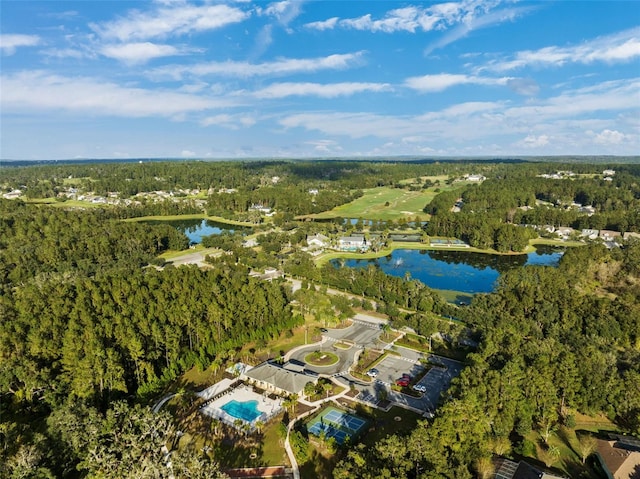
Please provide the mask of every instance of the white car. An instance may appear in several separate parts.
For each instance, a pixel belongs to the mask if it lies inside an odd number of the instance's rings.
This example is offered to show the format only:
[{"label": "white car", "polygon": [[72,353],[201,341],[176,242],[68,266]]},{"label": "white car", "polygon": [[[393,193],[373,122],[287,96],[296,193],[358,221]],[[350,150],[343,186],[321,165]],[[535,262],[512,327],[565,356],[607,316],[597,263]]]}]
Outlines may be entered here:
[{"label": "white car", "polygon": [[376,368],[373,368],[366,372],[367,375],[373,378],[377,377],[377,376],[379,372]]},{"label": "white car", "polygon": [[425,386],[420,384],[417,384],[413,386],[413,388],[414,390],[419,392],[424,393],[426,392],[426,388]]}]

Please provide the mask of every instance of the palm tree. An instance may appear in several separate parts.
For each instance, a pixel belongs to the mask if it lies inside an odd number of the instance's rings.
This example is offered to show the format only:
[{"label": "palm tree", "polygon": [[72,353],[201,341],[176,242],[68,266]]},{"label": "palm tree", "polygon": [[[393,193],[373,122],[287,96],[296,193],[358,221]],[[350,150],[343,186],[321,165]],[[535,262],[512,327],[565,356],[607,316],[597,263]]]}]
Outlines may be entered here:
[{"label": "palm tree", "polygon": [[329,397],[329,393],[332,391],[333,387],[331,383],[323,383],[322,386],[323,390],[325,391],[327,399]]}]

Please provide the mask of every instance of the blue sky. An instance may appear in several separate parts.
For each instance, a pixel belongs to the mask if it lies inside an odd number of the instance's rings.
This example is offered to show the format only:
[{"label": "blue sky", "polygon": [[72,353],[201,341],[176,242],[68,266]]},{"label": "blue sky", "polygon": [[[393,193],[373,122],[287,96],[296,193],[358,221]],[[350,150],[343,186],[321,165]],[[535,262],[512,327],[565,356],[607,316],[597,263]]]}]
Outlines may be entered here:
[{"label": "blue sky", "polygon": [[466,0],[458,2],[366,1],[195,2],[181,1],[0,1],[0,27],[0,159],[136,158],[141,157],[227,158],[272,157],[384,156],[640,155],[640,1],[536,1]]}]

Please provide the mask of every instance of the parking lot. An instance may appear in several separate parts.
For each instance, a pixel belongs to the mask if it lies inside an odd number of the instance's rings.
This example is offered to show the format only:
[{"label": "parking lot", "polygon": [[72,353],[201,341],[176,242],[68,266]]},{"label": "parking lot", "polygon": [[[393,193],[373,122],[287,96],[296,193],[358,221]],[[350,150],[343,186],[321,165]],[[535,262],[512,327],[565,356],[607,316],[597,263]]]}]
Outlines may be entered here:
[{"label": "parking lot", "polygon": [[[375,404],[383,397],[394,403],[433,414],[439,402],[441,393],[449,388],[452,379],[460,374],[464,364],[457,361],[399,346],[393,346],[393,351],[399,355],[390,354],[374,366],[379,372],[370,383],[352,377],[347,371],[353,362],[356,352],[364,348],[383,348],[386,344],[379,341],[382,331],[379,323],[358,318],[349,327],[342,329],[328,329],[323,332],[324,341],[322,345],[311,345],[298,349],[291,355],[292,359],[304,360],[305,355],[311,351],[320,349],[330,351],[339,356],[339,362],[329,367],[306,367],[320,374],[338,375],[347,387],[353,387],[359,391],[358,399]],[[393,390],[391,386],[405,374],[412,376],[412,384],[424,385],[426,391],[416,397]],[[354,346],[346,351],[333,345],[340,341],[352,342]],[[430,370],[418,381],[414,380],[424,374],[425,368]],[[426,366],[421,361],[428,360],[430,364]]]},{"label": "parking lot", "polygon": [[[464,366],[460,363],[450,359],[423,353],[402,347],[393,348],[402,356],[389,355],[374,367],[379,371],[373,385],[355,385],[360,392],[359,399],[368,402],[375,404],[381,396],[386,395],[387,399],[395,403],[430,413],[434,412],[439,402],[441,393],[449,388],[452,378],[457,377]],[[425,386],[426,392],[419,397],[415,397],[392,390],[391,385],[405,373],[410,374],[415,380],[427,367],[418,362],[421,358],[428,359],[431,364],[428,366],[429,370],[420,380],[414,383]],[[382,388],[386,391],[381,394]]]},{"label": "parking lot", "polygon": [[401,378],[403,374],[408,374],[413,378],[414,378],[421,374],[424,369],[423,365],[399,356],[389,355],[376,365],[379,372],[375,379],[389,386],[394,384],[397,379]]}]

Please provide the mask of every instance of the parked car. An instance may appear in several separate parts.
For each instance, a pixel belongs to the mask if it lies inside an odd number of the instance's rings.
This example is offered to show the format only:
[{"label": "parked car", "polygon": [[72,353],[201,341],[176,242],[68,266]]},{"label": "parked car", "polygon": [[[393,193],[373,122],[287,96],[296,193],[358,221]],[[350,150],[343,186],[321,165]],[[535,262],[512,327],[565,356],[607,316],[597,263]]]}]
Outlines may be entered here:
[{"label": "parked car", "polygon": [[376,368],[371,368],[366,374],[369,376],[373,378],[377,377],[377,376],[379,372]]},{"label": "parked car", "polygon": [[414,390],[419,392],[424,393],[426,392],[426,387],[423,385],[417,384],[413,386],[413,388]]},{"label": "parked car", "polygon": [[396,380],[396,385],[403,387],[405,387],[409,386],[409,379],[405,378],[400,378]]},{"label": "parked car", "polygon": [[323,333],[327,333],[328,331],[328,329],[324,328],[320,328],[320,331]]},{"label": "parked car", "polygon": [[407,378],[405,379],[411,380],[412,377],[410,377],[412,376],[406,373],[403,373],[402,376],[402,378]]}]

